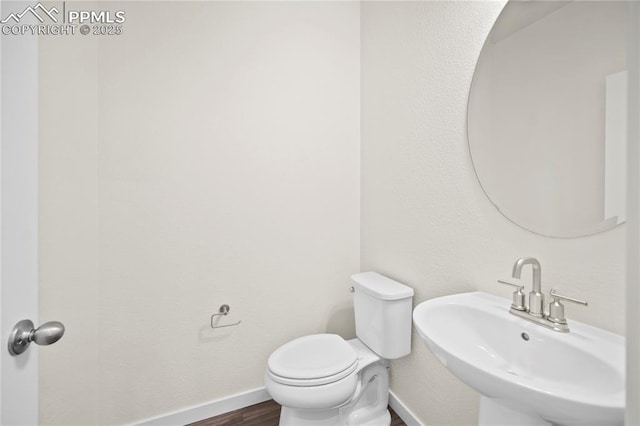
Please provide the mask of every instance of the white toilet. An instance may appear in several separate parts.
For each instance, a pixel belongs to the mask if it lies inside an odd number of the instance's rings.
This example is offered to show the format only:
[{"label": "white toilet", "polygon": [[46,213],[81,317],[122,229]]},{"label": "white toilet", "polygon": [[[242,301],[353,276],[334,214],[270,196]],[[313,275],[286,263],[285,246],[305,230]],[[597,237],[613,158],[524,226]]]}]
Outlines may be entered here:
[{"label": "white toilet", "polygon": [[305,336],[286,343],[273,352],[269,359],[265,377],[265,384],[268,392],[275,401],[282,405],[280,425],[287,426],[327,425],[336,426],[390,425],[390,415],[387,409],[388,401],[388,359],[395,359],[408,355],[411,350],[411,321],[413,289],[374,272],[367,272],[352,275],[356,332],[357,338],[346,341],[336,334],[321,334]]}]

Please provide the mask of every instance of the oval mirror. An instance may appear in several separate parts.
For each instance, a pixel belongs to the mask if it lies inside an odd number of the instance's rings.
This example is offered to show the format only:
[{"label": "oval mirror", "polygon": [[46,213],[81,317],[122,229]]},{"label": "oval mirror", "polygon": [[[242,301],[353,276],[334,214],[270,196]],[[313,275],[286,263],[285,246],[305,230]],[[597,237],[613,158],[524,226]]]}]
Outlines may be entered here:
[{"label": "oval mirror", "polygon": [[504,8],[485,42],[473,77],[468,106],[468,133],[471,155],[476,174],[485,193],[503,215],[521,227],[539,234],[557,237],[576,237],[604,231],[625,221],[626,205],[626,134],[627,88],[626,58],[628,5],[622,1],[510,1]]}]

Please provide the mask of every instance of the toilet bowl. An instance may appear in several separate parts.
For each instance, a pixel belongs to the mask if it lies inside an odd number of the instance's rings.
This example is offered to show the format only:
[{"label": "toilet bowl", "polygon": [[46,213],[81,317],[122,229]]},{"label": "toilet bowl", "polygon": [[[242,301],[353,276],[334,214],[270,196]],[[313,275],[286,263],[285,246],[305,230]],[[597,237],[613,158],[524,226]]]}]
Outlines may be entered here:
[{"label": "toilet bowl", "polygon": [[357,338],[348,341],[335,334],[319,334],[304,336],[286,343],[273,352],[269,358],[264,380],[268,392],[275,401],[282,405],[280,426],[309,426],[330,425],[359,426],[390,425],[390,416],[388,410],[388,360],[410,354],[411,330],[412,289],[374,272],[368,272],[352,275]]}]

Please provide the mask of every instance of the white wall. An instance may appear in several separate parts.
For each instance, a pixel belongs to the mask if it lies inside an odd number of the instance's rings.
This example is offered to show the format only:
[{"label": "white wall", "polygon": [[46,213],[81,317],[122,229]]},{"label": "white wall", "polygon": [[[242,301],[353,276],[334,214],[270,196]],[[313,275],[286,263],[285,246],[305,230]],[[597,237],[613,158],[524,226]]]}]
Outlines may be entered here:
[{"label": "white wall", "polygon": [[[40,421],[44,424],[109,424],[131,422],[261,386],[267,357],[281,343],[299,335],[328,331],[351,334],[349,275],[359,270],[360,5],[354,2],[310,3],[133,2],[120,5],[126,12],[125,34],[119,37],[42,38],[41,47],[40,309],[42,319],[55,318],[68,326],[64,339],[41,356]],[[228,321],[242,320],[241,326],[211,331],[208,318],[225,302],[232,306]]]},{"label": "white wall", "polygon": [[[567,306],[568,317],[624,334],[625,226],[601,234],[577,239],[553,239],[526,232],[503,217],[484,195],[474,174],[466,139],[466,115],[467,97],[476,61],[484,41],[504,2],[366,2],[362,6],[362,270],[373,269],[413,286],[416,290],[415,303],[442,295],[479,289],[508,298],[512,289],[496,284],[495,279],[509,277],[513,263],[520,256],[535,256],[542,262],[543,288],[548,291],[551,285],[568,294],[589,300],[589,307]],[[448,373],[418,338],[414,337],[413,354],[393,364],[391,390],[427,424],[475,424],[477,417],[477,394]]]}]

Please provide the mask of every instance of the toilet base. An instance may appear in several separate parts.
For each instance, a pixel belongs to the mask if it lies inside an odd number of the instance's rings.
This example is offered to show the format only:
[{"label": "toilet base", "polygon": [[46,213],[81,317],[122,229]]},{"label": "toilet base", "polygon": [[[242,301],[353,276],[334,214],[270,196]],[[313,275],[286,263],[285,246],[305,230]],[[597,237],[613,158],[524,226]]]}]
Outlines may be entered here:
[{"label": "toilet base", "polygon": [[376,417],[372,418],[365,422],[349,423],[349,425],[366,426],[390,426],[391,422],[391,417],[390,413],[387,409]]},{"label": "toilet base", "polygon": [[305,411],[282,407],[279,426],[327,426],[346,425],[353,426],[389,426],[391,423],[391,416],[389,411],[385,410],[376,417],[371,418],[364,422],[357,422],[357,419],[352,419],[352,421],[341,419],[339,409],[320,411]]},{"label": "toilet base", "polygon": [[372,419],[361,425],[364,426],[382,426],[380,425],[389,426],[391,423],[391,415],[388,409],[386,411],[377,418]]},{"label": "toilet base", "polygon": [[279,426],[333,426],[339,424],[339,409],[315,411],[295,409],[284,406],[281,408]]}]

